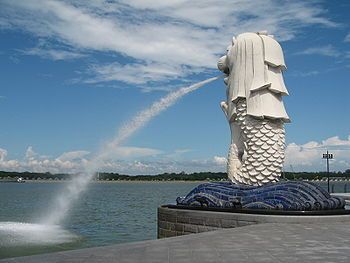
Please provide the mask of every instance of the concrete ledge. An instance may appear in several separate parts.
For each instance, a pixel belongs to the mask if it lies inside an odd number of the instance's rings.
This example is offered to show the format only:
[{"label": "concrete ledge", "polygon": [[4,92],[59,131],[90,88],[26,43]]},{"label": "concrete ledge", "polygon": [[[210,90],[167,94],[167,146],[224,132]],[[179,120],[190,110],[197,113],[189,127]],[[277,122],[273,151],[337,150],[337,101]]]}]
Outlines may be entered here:
[{"label": "concrete ledge", "polygon": [[205,211],[169,208],[165,206],[158,207],[158,238],[172,237],[215,230],[225,228],[233,228],[255,224],[270,223],[295,223],[299,224],[312,223],[335,224],[350,224],[350,215],[325,215],[321,216],[317,215],[304,216],[282,215],[268,215],[254,214],[232,213],[227,212]]},{"label": "concrete ledge", "polygon": [[350,248],[350,223],[342,224],[257,224],[244,227],[206,232],[198,234],[118,245],[91,248],[25,257],[0,260],[0,263],[70,263],[75,262],[94,263],[98,262],[123,263],[139,262],[146,263],[181,263],[185,262],[202,263],[227,263],[280,262],[286,263],[305,262],[315,263],[332,262],[349,262]]}]

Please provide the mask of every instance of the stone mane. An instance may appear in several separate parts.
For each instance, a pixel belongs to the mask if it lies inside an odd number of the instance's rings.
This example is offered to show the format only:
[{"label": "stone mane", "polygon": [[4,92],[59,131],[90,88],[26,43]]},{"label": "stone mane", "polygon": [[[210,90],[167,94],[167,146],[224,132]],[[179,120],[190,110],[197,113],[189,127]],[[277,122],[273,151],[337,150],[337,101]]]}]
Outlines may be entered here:
[{"label": "stone mane", "polygon": [[282,98],[289,95],[283,79],[283,72],[286,68],[282,48],[276,40],[265,32],[259,33],[245,33],[238,35],[227,49],[227,54],[219,59],[218,68],[228,75],[224,81],[227,86],[226,95],[228,100],[221,102],[221,106],[226,116],[230,126],[232,139],[228,156],[228,162],[227,166],[229,178],[234,182],[252,185],[260,185],[270,182],[276,182],[281,174],[284,158],[285,139],[284,123],[291,121],[285,109]]}]

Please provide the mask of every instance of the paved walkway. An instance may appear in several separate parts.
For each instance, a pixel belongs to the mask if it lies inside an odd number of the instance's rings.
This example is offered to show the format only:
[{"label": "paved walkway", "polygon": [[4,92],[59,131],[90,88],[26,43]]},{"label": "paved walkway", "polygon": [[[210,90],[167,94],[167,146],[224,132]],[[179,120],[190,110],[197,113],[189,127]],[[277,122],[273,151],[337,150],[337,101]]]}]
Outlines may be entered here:
[{"label": "paved walkway", "polygon": [[350,226],[346,225],[298,224],[260,224],[243,227],[216,231],[171,238],[126,244],[92,248],[25,257],[0,260],[0,263],[8,262],[17,263],[39,263],[48,262],[52,263],[65,262],[69,263],[80,262],[88,263],[93,262],[150,262],[154,263],[161,262],[238,262],[242,263],[249,262],[323,262],[350,262]]}]

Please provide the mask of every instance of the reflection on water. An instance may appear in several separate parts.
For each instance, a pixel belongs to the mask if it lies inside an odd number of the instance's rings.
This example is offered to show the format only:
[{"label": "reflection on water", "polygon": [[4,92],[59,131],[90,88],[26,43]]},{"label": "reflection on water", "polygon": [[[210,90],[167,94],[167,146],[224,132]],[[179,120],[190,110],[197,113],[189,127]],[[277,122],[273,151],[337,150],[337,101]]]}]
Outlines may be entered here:
[{"label": "reflection on water", "polygon": [[[157,208],[160,204],[174,203],[177,196],[185,195],[200,183],[168,182],[130,182],[92,183],[89,190],[83,194],[80,200],[71,210],[68,217],[61,227],[44,228],[48,226],[35,224],[51,204],[50,200],[63,188],[65,183],[59,182],[34,183],[28,182],[24,184],[0,184],[0,258],[51,252],[55,251],[138,241],[156,238]],[[44,232],[53,234],[50,242],[39,242]],[[16,223],[12,222],[27,222],[32,224]]]}]

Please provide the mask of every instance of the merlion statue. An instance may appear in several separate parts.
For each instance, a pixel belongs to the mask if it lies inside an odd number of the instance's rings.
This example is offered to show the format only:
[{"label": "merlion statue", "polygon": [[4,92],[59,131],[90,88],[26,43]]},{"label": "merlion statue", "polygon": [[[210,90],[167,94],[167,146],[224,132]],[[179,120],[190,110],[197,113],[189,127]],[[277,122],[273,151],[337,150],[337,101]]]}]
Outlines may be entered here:
[{"label": "merlion statue", "polygon": [[218,68],[228,75],[224,80],[227,87],[227,101],[220,103],[229,123],[231,131],[231,142],[228,155],[227,170],[229,179],[234,182],[250,185],[262,185],[266,183],[278,181],[282,171],[285,151],[285,136],[284,123],[290,122],[282,100],[283,96],[289,95],[284,83],[282,73],[286,68],[282,49],[278,42],[264,31],[257,33],[243,33],[234,38],[227,50],[227,54],[219,59]]},{"label": "merlion statue", "polygon": [[231,182],[209,182],[198,185],[184,197],[178,197],[176,201],[178,207],[196,207],[201,209],[214,208],[235,210],[239,212],[250,210],[252,214],[257,210],[276,210],[293,211],[305,215],[306,211],[332,210],[345,211],[345,199],[338,197],[332,196],[320,186],[311,182],[301,181],[285,181],[277,182],[281,174],[284,160],[285,148],[285,138],[284,123],[290,122],[283,103],[282,98],[289,94],[284,84],[282,72],[286,69],[282,49],[278,42],[264,31],[257,33],[243,33],[234,38],[225,55],[218,61],[218,68],[228,76],[223,80],[227,86],[227,101],[220,103],[230,125],[231,133],[231,141],[227,164],[228,176]]}]

